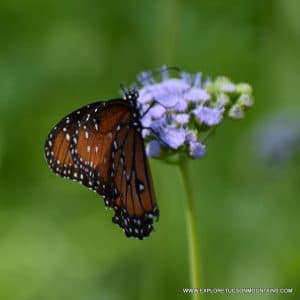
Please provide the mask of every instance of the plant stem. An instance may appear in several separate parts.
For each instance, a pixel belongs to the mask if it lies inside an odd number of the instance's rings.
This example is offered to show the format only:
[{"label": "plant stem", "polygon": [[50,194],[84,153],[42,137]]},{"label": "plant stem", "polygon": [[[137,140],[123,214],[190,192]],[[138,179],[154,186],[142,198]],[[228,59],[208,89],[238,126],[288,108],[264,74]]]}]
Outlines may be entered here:
[{"label": "plant stem", "polygon": [[[197,231],[197,227],[195,215],[195,210],[193,207],[192,194],[190,188],[190,183],[188,171],[188,159],[181,158],[179,164],[183,185],[185,190],[186,198],[186,213],[187,229],[187,233],[189,248],[189,265],[191,288],[200,288],[200,265],[199,260],[198,239],[199,235]],[[200,293],[192,293],[192,300],[200,300]]]}]

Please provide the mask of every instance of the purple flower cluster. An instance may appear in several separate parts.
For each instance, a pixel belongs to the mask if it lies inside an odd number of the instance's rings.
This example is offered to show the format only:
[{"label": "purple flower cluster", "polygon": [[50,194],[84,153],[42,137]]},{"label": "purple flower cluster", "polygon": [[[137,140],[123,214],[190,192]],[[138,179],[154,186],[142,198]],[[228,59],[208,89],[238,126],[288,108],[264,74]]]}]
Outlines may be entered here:
[{"label": "purple flower cluster", "polygon": [[[196,73],[194,76],[186,72],[177,72],[177,76],[171,78],[168,67],[163,66],[159,72],[160,74],[159,79],[155,79],[151,71],[142,72],[137,77],[139,84],[138,90],[139,94],[138,102],[140,106],[142,117],[141,121],[143,126],[143,136],[148,142],[146,146],[147,155],[151,157],[158,157],[162,151],[166,150],[170,152],[181,151],[188,153],[190,157],[197,159],[202,157],[205,153],[206,147],[200,139],[201,130],[206,131],[211,127],[218,125],[222,121],[224,114],[230,103],[230,94],[237,93],[237,86],[224,77],[220,77],[214,82],[208,79],[202,81],[202,73]],[[243,107],[248,105],[251,99],[243,97],[243,101],[247,103]],[[243,85],[240,89],[246,90],[248,86]]]},{"label": "purple flower cluster", "polygon": [[140,103],[142,113],[146,112],[141,121],[144,128],[143,133],[144,138],[151,138],[146,147],[147,154],[151,157],[158,157],[162,149],[174,150],[183,149],[187,149],[190,156],[196,159],[202,157],[205,153],[205,146],[197,137],[197,132],[192,124],[191,119],[195,119],[200,124],[204,124],[208,126],[217,125],[222,120],[223,108],[211,106],[209,101],[211,97],[209,93],[204,89],[201,79],[201,72],[193,76],[185,72],[179,73],[179,78],[170,78],[168,69],[164,66],[160,72],[160,81],[156,82],[150,71],[138,74],[138,80],[140,84],[138,102]]}]

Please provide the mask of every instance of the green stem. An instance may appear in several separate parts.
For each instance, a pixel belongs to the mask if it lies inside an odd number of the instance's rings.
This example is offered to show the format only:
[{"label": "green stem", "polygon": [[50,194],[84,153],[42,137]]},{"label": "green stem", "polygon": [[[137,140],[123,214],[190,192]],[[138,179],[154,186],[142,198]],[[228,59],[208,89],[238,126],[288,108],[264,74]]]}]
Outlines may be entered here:
[{"label": "green stem", "polygon": [[[187,163],[188,163],[188,159],[181,158],[179,164],[183,185],[185,190],[186,196],[186,205],[187,207],[186,212],[187,228],[187,232],[189,247],[189,264],[190,276],[191,288],[200,288],[200,265],[199,261],[198,238],[197,225],[196,223],[195,210],[193,206],[192,195],[190,188],[190,182]],[[192,293],[192,300],[200,300],[200,293]]]}]

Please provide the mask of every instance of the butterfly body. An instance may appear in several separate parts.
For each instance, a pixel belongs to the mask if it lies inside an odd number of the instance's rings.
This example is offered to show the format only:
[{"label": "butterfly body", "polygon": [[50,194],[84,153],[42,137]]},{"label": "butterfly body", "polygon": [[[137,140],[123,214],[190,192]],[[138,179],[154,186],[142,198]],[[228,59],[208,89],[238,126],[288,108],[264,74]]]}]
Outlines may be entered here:
[{"label": "butterfly body", "polygon": [[153,219],[159,215],[150,171],[141,134],[142,128],[140,120],[141,116],[137,103],[138,94],[134,91],[128,91],[125,95],[125,100],[119,99],[92,103],[73,112],[61,120],[50,132],[45,144],[45,154],[48,164],[56,174],[79,182],[103,196],[105,205],[114,209],[113,222],[119,225],[124,230],[126,235],[141,239],[149,235],[153,229]]}]

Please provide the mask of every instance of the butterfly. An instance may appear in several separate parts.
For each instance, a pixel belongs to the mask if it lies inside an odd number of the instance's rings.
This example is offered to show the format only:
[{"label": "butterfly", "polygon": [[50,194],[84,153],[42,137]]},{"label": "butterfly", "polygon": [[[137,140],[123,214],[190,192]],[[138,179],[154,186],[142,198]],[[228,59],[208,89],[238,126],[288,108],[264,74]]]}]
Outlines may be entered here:
[{"label": "butterfly", "polygon": [[118,224],[124,231],[126,236],[141,239],[148,236],[153,231],[153,220],[157,220],[159,215],[151,174],[145,151],[141,121],[142,115],[137,100],[139,95],[136,89],[125,91],[124,99],[116,99],[92,103],[80,108],[63,118],[49,133],[45,143],[45,157],[50,167],[57,175],[74,180],[93,190],[103,197],[105,205],[114,210],[113,223]]}]

